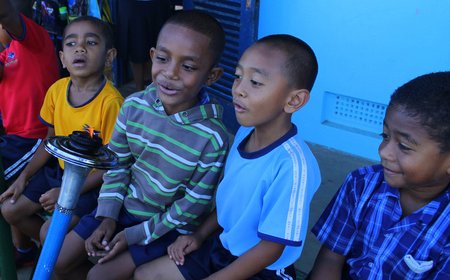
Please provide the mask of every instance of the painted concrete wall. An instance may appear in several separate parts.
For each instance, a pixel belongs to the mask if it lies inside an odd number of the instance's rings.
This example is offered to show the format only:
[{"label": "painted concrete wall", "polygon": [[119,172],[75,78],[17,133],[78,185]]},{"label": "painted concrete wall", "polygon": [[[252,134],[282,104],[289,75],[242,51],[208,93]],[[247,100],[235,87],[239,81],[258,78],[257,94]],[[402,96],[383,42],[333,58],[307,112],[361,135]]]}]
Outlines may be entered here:
[{"label": "painted concrete wall", "polygon": [[387,105],[389,97],[398,86],[419,75],[434,71],[450,70],[450,0],[390,0],[372,1],[350,0],[318,0],[312,1],[290,0],[261,0],[259,24],[259,37],[276,33],[286,33],[294,35],[306,41],[315,50],[319,63],[319,74],[312,92],[310,103],[294,116],[294,122],[298,125],[306,140],[359,156],[374,160],[378,159],[377,149],[381,139],[378,135],[382,130],[382,113],[380,122],[366,132],[363,124],[356,124],[345,119],[334,122],[333,112],[336,99],[330,103],[328,97],[343,98],[348,102],[367,102],[363,110],[376,105]]}]

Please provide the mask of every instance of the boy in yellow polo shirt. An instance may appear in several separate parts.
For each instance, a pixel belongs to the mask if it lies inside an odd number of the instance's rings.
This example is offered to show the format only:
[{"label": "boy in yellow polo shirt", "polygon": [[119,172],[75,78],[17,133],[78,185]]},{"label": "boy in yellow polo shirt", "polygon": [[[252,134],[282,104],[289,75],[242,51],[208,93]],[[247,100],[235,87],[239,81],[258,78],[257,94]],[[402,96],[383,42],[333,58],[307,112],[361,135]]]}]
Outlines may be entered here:
[{"label": "boy in yellow polo shirt", "polygon": [[[70,77],[60,79],[49,88],[40,112],[40,120],[48,126],[47,137],[55,136],[67,136],[75,130],[82,130],[84,123],[101,132],[104,144],[108,144],[123,99],[121,95],[103,73],[104,67],[110,65],[116,54],[113,44],[113,37],[111,29],[104,21],[91,17],[80,17],[71,22],[65,29],[63,36],[63,44],[60,58],[63,65],[70,72]],[[52,212],[59,195],[64,164],[47,153],[41,144],[32,159],[10,188],[0,196],[0,200],[3,204],[1,210],[2,214],[8,223],[35,240],[40,240],[40,230],[44,221],[36,214],[43,209]],[[75,224],[85,214],[89,213],[96,207],[99,188],[102,182],[103,171],[95,170],[88,176],[82,189],[80,197],[72,219],[71,225]],[[47,227],[43,227],[43,237]]]}]

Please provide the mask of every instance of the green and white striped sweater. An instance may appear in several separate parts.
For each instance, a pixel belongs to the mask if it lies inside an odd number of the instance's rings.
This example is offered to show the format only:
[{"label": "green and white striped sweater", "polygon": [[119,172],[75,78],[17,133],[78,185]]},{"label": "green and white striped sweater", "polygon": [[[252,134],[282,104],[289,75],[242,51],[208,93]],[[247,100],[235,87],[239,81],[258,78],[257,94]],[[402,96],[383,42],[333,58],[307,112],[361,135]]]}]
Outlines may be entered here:
[{"label": "green and white striped sweater", "polygon": [[98,202],[97,217],[109,217],[117,220],[121,207],[125,207],[128,212],[142,220],[140,224],[124,229],[128,244],[147,244],[175,228],[190,231],[194,230],[208,214],[211,208],[214,194],[224,165],[229,143],[227,130],[221,120],[223,109],[219,104],[206,103],[169,116],[165,112],[160,100],[156,97],[156,89],[150,85],[146,90],[130,95],[123,104],[117,119],[109,145],[110,149],[119,155],[121,168],[108,171],[105,175]]}]

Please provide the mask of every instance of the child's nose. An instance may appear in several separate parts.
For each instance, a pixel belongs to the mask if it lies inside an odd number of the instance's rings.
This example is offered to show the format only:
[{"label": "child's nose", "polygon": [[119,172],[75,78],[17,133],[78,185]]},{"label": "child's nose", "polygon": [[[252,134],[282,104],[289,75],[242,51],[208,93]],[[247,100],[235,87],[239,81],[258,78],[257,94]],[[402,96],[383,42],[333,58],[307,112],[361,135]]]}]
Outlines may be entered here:
[{"label": "child's nose", "polygon": [[79,44],[76,48],[76,50],[75,48],[76,53],[81,53],[79,52],[83,53],[86,52],[86,48],[85,48],[84,44]]},{"label": "child's nose", "polygon": [[246,93],[241,81],[239,81],[235,80],[233,84],[232,91],[232,95],[234,96],[245,97],[246,95]]},{"label": "child's nose", "polygon": [[167,67],[164,72],[164,74],[167,78],[174,79],[178,79],[178,68],[176,64],[174,63],[170,63]]},{"label": "child's nose", "polygon": [[378,149],[378,152],[381,159],[384,160],[390,161],[393,160],[394,156],[393,151],[393,145],[392,141],[389,141],[383,140]]}]

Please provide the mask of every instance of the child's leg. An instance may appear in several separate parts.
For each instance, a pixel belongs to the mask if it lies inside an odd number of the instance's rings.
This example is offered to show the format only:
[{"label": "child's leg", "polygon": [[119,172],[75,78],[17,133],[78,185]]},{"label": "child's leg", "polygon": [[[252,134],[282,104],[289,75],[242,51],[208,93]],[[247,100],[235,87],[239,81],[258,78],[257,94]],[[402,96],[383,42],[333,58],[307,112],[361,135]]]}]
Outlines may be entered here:
[{"label": "child's leg", "polygon": [[[128,279],[132,277],[136,267],[149,261],[154,260],[166,254],[168,246],[174,242],[179,235],[178,231],[172,230],[156,240],[145,246],[137,245],[130,245],[127,250],[105,263],[95,265],[89,273],[88,278],[91,279]],[[115,273],[107,272],[109,271],[120,270]],[[108,278],[104,278],[106,274]]]},{"label": "child's leg", "polygon": [[11,226],[12,236],[14,246],[16,249],[25,250],[33,247],[35,243],[27,236],[22,233],[19,229],[14,226]]},{"label": "child's leg", "polygon": [[41,226],[40,233],[40,243],[43,244],[45,240],[50,224],[51,220],[51,218],[50,217],[49,219],[45,221],[43,225]]},{"label": "child's leg", "polygon": [[63,243],[62,247],[54,269],[54,273],[58,279],[86,279],[86,276],[89,270],[92,266],[92,264],[89,260],[84,246],[85,242],[78,234],[71,230],[66,236]]},{"label": "child's leg", "polygon": [[42,209],[41,205],[32,201],[23,195],[21,195],[13,205],[8,199],[4,202],[1,208],[2,215],[9,224],[16,227],[20,231],[30,237],[36,240],[39,240],[39,234],[40,228],[44,221],[38,216],[34,214]]},{"label": "child's leg", "polygon": [[[40,230],[40,243],[43,244],[46,236],[52,219],[51,218],[51,217],[47,219],[41,227]],[[78,223],[80,219],[78,216],[74,215],[72,218],[68,228],[68,232],[69,231]]]},{"label": "child's leg", "polygon": [[[93,212],[81,218],[77,224],[65,237],[62,248],[55,267],[55,274],[61,279],[85,279],[89,271],[92,267],[93,263],[89,261],[87,253],[85,249],[85,241],[96,229],[101,224],[100,220],[95,219],[95,215],[96,211],[94,210]],[[74,215],[75,216],[78,220],[78,216]]]},{"label": "child's leg", "polygon": [[16,268],[33,265],[36,259],[38,252],[38,248],[35,242],[29,237],[24,234],[14,226],[11,226],[12,237],[14,246],[16,250],[15,255],[15,262]]},{"label": "child's leg", "polygon": [[3,203],[1,211],[5,219],[9,224],[17,227],[22,232],[28,236],[38,241],[40,240],[39,232],[44,220],[36,214],[43,209],[39,201],[40,197],[49,190],[60,185],[62,175],[62,171],[59,166],[56,158],[53,158],[47,162],[46,165],[32,176],[22,193],[13,205],[8,199]]},{"label": "child's leg", "polygon": [[118,279],[116,280],[125,279],[130,279],[133,275],[133,273],[136,267],[130,254],[128,250],[120,254],[115,257],[111,260],[101,264],[97,264],[89,271],[87,279],[91,279],[95,280],[100,279],[109,280]]},{"label": "child's leg", "polygon": [[149,71],[146,71],[146,68],[148,68],[149,62],[140,63],[136,63],[130,62],[136,88],[137,91],[143,90],[145,87],[145,81],[149,79],[149,77],[144,75]]},{"label": "child's leg", "polygon": [[170,260],[168,256],[164,256],[151,262],[142,265],[137,268],[134,274],[133,279],[138,280],[154,280],[158,279],[177,280],[183,280],[185,279],[174,262],[174,261]]}]

